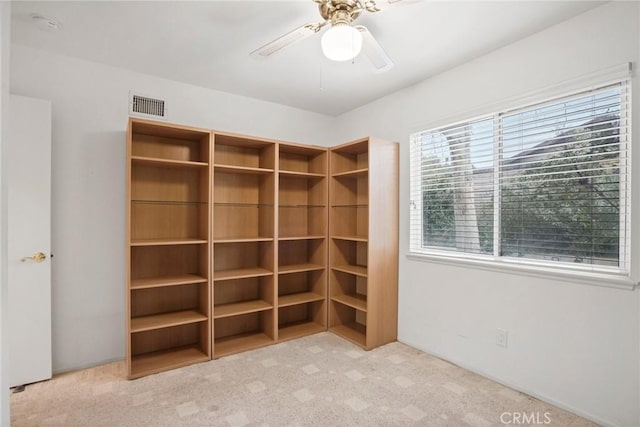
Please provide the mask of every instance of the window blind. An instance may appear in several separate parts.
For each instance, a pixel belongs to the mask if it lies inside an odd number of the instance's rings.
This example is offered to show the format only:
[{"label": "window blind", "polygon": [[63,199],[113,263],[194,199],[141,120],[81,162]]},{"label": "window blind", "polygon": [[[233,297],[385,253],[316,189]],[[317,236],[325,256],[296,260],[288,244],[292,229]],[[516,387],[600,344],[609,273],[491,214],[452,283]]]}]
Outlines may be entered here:
[{"label": "window blind", "polygon": [[620,84],[582,93],[575,96],[501,115],[500,208],[502,220],[500,234],[501,256],[611,266],[625,268],[626,229],[628,205],[626,171],[628,167],[627,143],[629,126],[627,112],[628,95],[626,85]]},{"label": "window blind", "polygon": [[587,90],[568,96],[514,110],[499,112],[487,117],[416,133],[410,139],[411,194],[410,243],[412,252],[444,251],[557,265],[563,263],[628,271],[630,190],[629,185],[630,100],[629,85],[627,80],[614,84]]},{"label": "window blind", "polygon": [[494,141],[493,118],[479,120],[448,126],[414,135],[411,142],[412,198],[412,214],[416,216],[412,222],[412,242],[419,247],[433,247],[470,253],[491,253],[493,244],[493,195]]}]

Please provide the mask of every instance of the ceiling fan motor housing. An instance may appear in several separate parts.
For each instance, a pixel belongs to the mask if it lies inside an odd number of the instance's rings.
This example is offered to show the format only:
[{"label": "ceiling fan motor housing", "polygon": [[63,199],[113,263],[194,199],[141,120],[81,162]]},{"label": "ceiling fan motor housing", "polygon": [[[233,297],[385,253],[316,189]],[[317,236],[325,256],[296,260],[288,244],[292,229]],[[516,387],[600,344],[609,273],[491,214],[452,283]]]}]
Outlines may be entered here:
[{"label": "ceiling fan motor housing", "polygon": [[349,24],[358,17],[364,8],[363,4],[358,0],[323,0],[319,5],[319,10],[321,15],[325,20],[329,20],[332,25],[341,24]]}]

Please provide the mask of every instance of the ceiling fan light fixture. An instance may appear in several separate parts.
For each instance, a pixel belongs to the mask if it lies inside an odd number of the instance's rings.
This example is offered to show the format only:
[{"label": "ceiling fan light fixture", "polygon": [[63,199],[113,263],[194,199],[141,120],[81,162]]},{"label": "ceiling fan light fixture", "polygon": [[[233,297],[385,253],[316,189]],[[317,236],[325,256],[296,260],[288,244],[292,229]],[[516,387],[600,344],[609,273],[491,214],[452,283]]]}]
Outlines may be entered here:
[{"label": "ceiling fan light fixture", "polygon": [[345,61],[350,60],[358,56],[362,48],[363,38],[359,30],[346,23],[339,23],[334,25],[322,35],[321,44],[323,53],[328,59],[336,61]]}]

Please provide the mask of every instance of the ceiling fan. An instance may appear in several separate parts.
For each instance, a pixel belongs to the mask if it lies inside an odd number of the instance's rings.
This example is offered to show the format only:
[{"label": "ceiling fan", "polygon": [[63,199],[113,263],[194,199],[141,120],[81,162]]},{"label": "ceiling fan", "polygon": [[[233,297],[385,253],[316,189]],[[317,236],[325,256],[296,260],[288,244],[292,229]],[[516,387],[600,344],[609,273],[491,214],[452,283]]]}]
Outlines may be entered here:
[{"label": "ceiling fan", "polygon": [[377,72],[385,72],[395,65],[365,26],[352,24],[363,11],[375,13],[380,11],[380,6],[396,3],[402,0],[358,0],[311,0],[319,4],[319,11],[324,21],[316,23],[308,23],[292,31],[253,51],[250,55],[257,58],[266,58],[299,41],[318,32],[330,24],[331,28],[324,33],[321,42],[323,52],[327,58],[337,61],[346,61],[354,58],[363,52]]}]

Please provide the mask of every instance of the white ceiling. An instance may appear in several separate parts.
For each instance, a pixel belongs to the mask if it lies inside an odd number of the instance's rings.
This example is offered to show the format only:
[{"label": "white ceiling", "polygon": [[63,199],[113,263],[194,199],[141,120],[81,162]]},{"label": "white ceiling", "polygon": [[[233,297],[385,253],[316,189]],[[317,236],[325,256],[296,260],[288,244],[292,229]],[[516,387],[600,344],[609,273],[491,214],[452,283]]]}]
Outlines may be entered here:
[{"label": "white ceiling", "polygon": [[[354,62],[336,63],[323,58],[320,48],[320,35],[314,35],[265,60],[249,58],[250,51],[303,24],[320,20],[316,4],[309,0],[291,1],[236,1],[160,2],[152,1],[132,2],[54,1],[32,2],[20,1],[12,3],[12,39],[15,43],[205,87],[261,99],[330,115],[338,115],[551,26],[601,4],[593,1],[541,1],[469,2],[443,1],[439,2],[406,0],[375,14],[364,12],[356,22],[368,27],[396,64],[394,68],[384,74],[374,74],[366,59],[358,57]],[[59,21],[61,29],[56,32],[42,31],[31,22],[31,14],[40,14]]]}]

